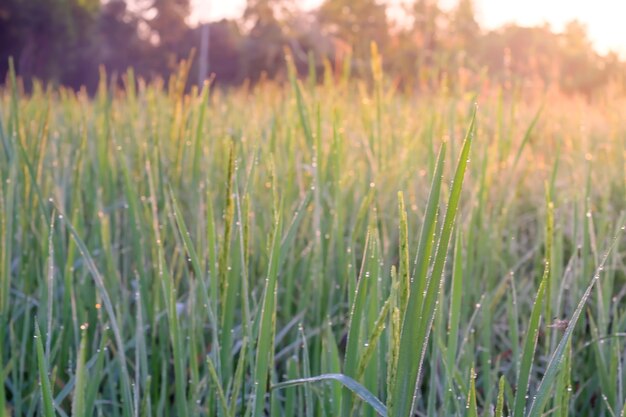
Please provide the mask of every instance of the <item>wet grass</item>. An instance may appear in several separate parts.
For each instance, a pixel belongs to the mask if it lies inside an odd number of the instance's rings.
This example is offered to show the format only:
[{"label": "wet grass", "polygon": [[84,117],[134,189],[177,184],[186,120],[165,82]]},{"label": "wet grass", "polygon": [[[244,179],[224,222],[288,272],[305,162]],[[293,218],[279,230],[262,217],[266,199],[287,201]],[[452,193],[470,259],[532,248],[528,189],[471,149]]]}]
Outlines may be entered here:
[{"label": "wet grass", "polygon": [[525,91],[492,87],[478,93],[443,89],[437,94],[408,95],[396,91],[380,70],[380,60],[374,52],[371,81],[300,83],[291,73],[291,84],[281,87],[268,83],[249,90],[210,91],[208,86],[184,94],[185,64],[165,87],[136,81],[128,71],[123,88],[102,83],[96,96],[38,85],[27,96],[13,75],[0,91],[0,324],[1,373],[0,410],[20,416],[387,416],[625,416],[624,339],[626,332],[626,246],[622,232],[626,219],[626,101],[616,97],[591,103],[549,92],[536,99]]}]

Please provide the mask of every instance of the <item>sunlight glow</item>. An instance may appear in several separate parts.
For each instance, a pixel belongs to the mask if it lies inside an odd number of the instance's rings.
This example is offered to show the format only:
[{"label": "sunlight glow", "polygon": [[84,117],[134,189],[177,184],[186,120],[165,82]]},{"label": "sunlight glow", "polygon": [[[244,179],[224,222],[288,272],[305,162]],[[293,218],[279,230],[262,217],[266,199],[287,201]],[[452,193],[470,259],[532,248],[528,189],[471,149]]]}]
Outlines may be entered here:
[{"label": "sunlight glow", "polygon": [[[476,0],[477,18],[483,27],[490,29],[500,26],[505,23],[514,22],[523,25],[539,25],[547,22],[557,31],[562,30],[565,24],[572,20],[576,19],[587,25],[589,37],[600,52],[615,51],[626,57],[626,26],[623,21],[626,14],[626,1],[620,0]],[[228,18],[238,18],[245,8],[246,0],[192,0],[193,8],[193,15],[191,20],[195,22]],[[299,0],[301,6],[305,9],[312,9],[320,4],[322,0]],[[442,7],[449,7],[455,4],[454,0],[441,1]],[[404,0],[392,0],[386,2],[397,5],[407,1]]]}]

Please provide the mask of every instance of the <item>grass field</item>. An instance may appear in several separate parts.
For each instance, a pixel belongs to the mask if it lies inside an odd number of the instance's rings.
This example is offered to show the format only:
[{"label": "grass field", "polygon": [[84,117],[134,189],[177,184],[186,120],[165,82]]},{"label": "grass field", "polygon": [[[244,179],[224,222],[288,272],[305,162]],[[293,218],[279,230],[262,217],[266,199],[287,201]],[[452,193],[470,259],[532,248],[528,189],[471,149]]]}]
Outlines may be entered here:
[{"label": "grass field", "polygon": [[490,87],[478,92],[442,88],[439,93],[403,94],[383,76],[375,59],[372,80],[295,81],[283,87],[268,83],[250,89],[183,92],[185,65],[168,85],[136,83],[129,71],[123,89],[102,83],[96,96],[36,86],[27,96],[12,75],[0,92],[0,340],[1,373],[0,411],[13,416],[393,416],[625,416],[626,252],[626,99],[609,95],[592,103],[547,92],[536,99],[525,89]]}]

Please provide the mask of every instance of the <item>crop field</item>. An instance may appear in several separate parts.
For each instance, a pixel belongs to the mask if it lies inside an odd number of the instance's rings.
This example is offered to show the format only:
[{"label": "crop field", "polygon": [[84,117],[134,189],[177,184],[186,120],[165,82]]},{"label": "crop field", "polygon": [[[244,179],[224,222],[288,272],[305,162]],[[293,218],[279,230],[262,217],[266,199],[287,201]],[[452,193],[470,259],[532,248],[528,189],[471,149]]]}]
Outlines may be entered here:
[{"label": "crop field", "polygon": [[592,100],[493,84],[478,89],[442,86],[435,92],[405,93],[384,75],[375,55],[370,79],[320,76],[321,83],[291,75],[283,85],[271,82],[224,91],[207,87],[184,90],[187,65],[165,83],[136,81],[131,70],[115,82],[102,81],[96,95],[36,84],[28,94],[13,74],[0,89],[0,328],[0,414],[14,416],[216,416],[220,417],[425,416],[625,416],[626,392],[626,98],[608,92]]}]

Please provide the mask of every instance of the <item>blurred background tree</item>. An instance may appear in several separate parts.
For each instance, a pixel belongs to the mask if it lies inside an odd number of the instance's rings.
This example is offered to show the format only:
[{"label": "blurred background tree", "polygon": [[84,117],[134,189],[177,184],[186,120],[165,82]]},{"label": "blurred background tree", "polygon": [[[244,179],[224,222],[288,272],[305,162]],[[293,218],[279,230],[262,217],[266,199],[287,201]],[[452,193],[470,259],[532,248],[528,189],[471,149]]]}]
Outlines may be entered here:
[{"label": "blurred background tree", "polygon": [[356,59],[368,57],[371,42],[376,42],[381,50],[385,50],[389,43],[390,29],[387,18],[385,5],[377,0],[325,0],[316,12],[317,18],[321,25],[322,30],[335,37],[342,39],[352,46]]},{"label": "blurred background tree", "polygon": [[159,47],[154,50],[156,56],[154,58],[155,63],[160,66],[160,72],[163,73],[174,70],[178,62],[189,54],[185,49],[189,49],[188,41],[186,38],[189,32],[189,28],[186,23],[186,19],[189,15],[190,11],[190,4],[189,0],[152,0],[148,7],[147,12],[154,16],[145,19],[151,31],[151,40]]},{"label": "blurred background tree", "polygon": [[98,0],[4,0],[0,8],[0,70],[6,70],[9,56],[13,57],[21,75],[27,80],[33,78],[52,79],[62,83],[72,83],[75,79],[78,84],[88,83],[91,74],[85,74],[84,70],[90,71],[93,67],[94,39],[100,4]]},{"label": "blurred background tree", "polygon": [[243,78],[248,78],[254,81],[258,80],[264,71],[269,77],[274,77],[283,65],[283,49],[286,45],[286,37],[283,30],[285,14],[287,10],[286,0],[247,0],[247,4],[243,15],[244,25],[250,28],[242,45],[242,54],[240,74]]},{"label": "blurred background tree", "polygon": [[151,46],[147,39],[142,39],[139,35],[139,28],[141,21],[138,16],[128,10],[125,0],[112,0],[102,6],[97,23],[95,43],[98,47],[99,62],[110,72],[123,73],[131,62],[137,72],[144,74],[148,72],[150,65],[147,54]]},{"label": "blurred background tree", "polygon": [[399,18],[390,19],[388,4],[381,0],[325,0],[313,11],[300,10],[298,0],[248,0],[241,18],[190,26],[189,21],[191,8],[189,0],[41,0],[3,0],[0,4],[0,77],[6,74],[10,55],[29,89],[31,79],[36,78],[77,88],[84,85],[92,92],[96,85],[99,65],[103,65],[109,74],[120,73],[132,66],[138,75],[145,78],[166,77],[174,70],[178,61],[189,56],[190,50],[200,48],[202,35],[210,39],[205,55],[197,53],[192,72],[198,72],[200,55],[219,85],[235,85],[247,80],[255,82],[264,77],[282,80],[285,72],[284,50],[290,50],[303,74],[312,66],[319,71],[326,61],[337,71],[347,63],[357,76],[368,76],[370,43],[375,41],[384,58],[385,71],[397,85],[410,89],[436,89],[445,81],[450,85],[487,81],[515,85],[532,83],[560,88],[565,93],[593,96],[594,92],[610,84],[625,87],[626,65],[616,53],[599,54],[594,48],[581,22],[570,22],[562,33],[556,33],[547,25],[526,28],[512,23],[490,31],[483,30],[477,22],[473,0],[460,0],[450,9],[442,8],[437,0],[416,0],[406,5]]},{"label": "blurred background tree", "polygon": [[468,52],[470,50],[475,47],[479,39],[481,32],[480,28],[476,20],[475,15],[474,5],[472,0],[459,0],[457,6],[453,9],[450,21],[450,27],[453,38],[454,46],[460,51]]}]

